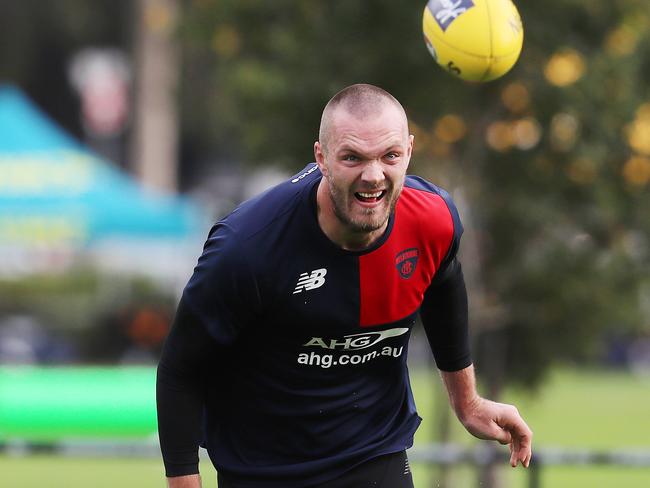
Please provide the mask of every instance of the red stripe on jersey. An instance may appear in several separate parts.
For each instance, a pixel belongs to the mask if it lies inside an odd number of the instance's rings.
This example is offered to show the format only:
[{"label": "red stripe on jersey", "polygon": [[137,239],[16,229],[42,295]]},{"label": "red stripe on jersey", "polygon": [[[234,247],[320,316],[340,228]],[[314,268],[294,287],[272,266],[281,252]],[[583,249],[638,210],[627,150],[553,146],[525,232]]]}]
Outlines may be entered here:
[{"label": "red stripe on jersey", "polygon": [[454,226],[451,214],[443,198],[436,194],[425,191],[405,187],[396,205],[394,223],[390,236],[378,249],[359,257],[360,279],[360,326],[367,327],[394,322],[410,315],[419,308],[426,290],[449,249],[453,238]]}]

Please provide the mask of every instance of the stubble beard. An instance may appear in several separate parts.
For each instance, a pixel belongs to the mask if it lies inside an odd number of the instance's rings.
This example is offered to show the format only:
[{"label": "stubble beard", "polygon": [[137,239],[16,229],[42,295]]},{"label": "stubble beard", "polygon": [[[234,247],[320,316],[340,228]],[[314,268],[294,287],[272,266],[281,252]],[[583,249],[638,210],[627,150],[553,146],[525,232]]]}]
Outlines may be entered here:
[{"label": "stubble beard", "polygon": [[[395,208],[400,193],[402,189],[402,184],[398,188],[392,187],[388,188],[382,199],[390,198],[389,205],[378,208],[362,208],[362,215],[369,218],[356,218],[352,216],[351,205],[354,202],[346,198],[346,193],[330,181],[329,188],[330,199],[332,203],[335,216],[353,232],[362,233],[369,233],[380,229],[385,225]],[[355,199],[353,194],[349,199]],[[387,208],[385,212],[382,211]]]}]

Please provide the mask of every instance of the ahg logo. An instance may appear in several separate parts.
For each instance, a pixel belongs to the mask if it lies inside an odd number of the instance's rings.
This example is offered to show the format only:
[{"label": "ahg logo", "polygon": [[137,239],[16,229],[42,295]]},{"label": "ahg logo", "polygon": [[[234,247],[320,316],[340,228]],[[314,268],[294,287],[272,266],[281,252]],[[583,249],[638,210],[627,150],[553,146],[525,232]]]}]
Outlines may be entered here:
[{"label": "ahg logo", "polygon": [[293,292],[294,295],[303,291],[315,289],[321,287],[325,282],[325,276],[328,271],[324,268],[323,268],[312,271],[310,274],[306,273],[301,273],[299,279]]},{"label": "ahg logo", "polygon": [[326,339],[319,337],[314,337],[302,346],[317,346],[326,349],[359,350],[374,346],[376,344],[388,338],[400,336],[408,332],[409,328],[394,328],[381,331],[347,335],[340,339]]},{"label": "ahg logo", "polygon": [[463,13],[474,6],[473,0],[430,0],[427,6],[442,30],[445,31],[453,21]]}]

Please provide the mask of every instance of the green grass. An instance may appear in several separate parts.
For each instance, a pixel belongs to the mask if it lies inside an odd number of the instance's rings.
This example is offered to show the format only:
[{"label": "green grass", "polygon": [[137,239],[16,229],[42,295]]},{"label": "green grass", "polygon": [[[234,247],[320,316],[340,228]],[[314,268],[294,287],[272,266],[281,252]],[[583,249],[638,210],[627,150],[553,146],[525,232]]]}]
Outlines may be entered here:
[{"label": "green grass", "polygon": [[[0,486],[10,488],[103,488],[130,487],[137,488],[158,488],[166,486],[164,474],[162,470],[162,462],[156,459],[128,458],[74,458],[36,455],[28,457],[18,457],[0,456]],[[217,488],[215,471],[208,460],[201,460],[201,469],[204,488]]]},{"label": "green grass", "polygon": [[[512,389],[505,392],[502,401],[516,405],[534,433],[534,446],[565,448],[612,449],[650,449],[650,377],[641,377],[621,372],[590,370],[570,370],[562,369],[555,372],[537,392],[533,393]],[[564,466],[543,468],[541,478],[543,488],[613,488],[646,488],[650,486],[650,468],[599,466]],[[441,393],[435,375],[431,379],[421,372],[413,376],[413,386],[418,406],[424,421],[416,436],[416,443],[425,443],[435,438],[432,414],[435,395]],[[499,471],[503,486],[511,488],[523,488],[528,486],[528,472],[520,467],[516,469],[505,466]],[[467,468],[453,468],[451,479],[451,487],[477,486],[475,470]],[[437,468],[415,465],[414,470],[417,488],[435,487]],[[470,445],[476,442],[454,419],[451,436],[453,441]]]},{"label": "green grass", "polygon": [[84,487],[103,488],[126,487],[151,488],[165,486],[164,476],[161,471],[161,464],[153,459],[91,458],[76,458],[45,456],[38,455],[27,457],[0,457],[0,471],[2,479],[0,486],[5,486],[13,488],[80,488]]},{"label": "green grass", "polygon": [[536,440],[540,445],[563,446],[567,447],[616,448],[650,447],[650,378],[608,371],[592,371],[586,372],[564,371],[551,377],[549,382],[534,396],[530,397],[519,391],[507,392],[505,400],[517,403],[522,413],[530,417]]},{"label": "green grass", "polygon": [[[517,405],[535,433],[535,445],[605,449],[650,448],[650,379],[612,372],[562,370],[551,376],[548,382],[534,395],[519,391],[507,391],[503,400]],[[158,459],[84,458],[66,458],[49,456],[12,457],[0,455],[0,486],[15,488],[101,488],[126,487],[149,488],[165,486],[162,464]],[[547,467],[542,472],[542,486],[546,488],[647,488],[650,484],[650,468],[610,467],[601,466],[581,467]],[[435,438],[435,423],[433,409],[436,394],[440,394],[439,381],[435,373],[414,372],[413,384],[419,411],[425,420],[416,436],[416,443],[425,443]],[[437,487],[438,468],[415,464],[413,468],[417,488]],[[505,488],[526,488],[528,480],[527,472],[520,468],[513,470],[505,465],[500,474]],[[468,467],[451,469],[451,487],[477,487],[475,470]],[[216,488],[215,473],[208,460],[202,460],[201,468],[204,488]],[[454,441],[468,444],[474,441],[454,419],[451,436]]]}]

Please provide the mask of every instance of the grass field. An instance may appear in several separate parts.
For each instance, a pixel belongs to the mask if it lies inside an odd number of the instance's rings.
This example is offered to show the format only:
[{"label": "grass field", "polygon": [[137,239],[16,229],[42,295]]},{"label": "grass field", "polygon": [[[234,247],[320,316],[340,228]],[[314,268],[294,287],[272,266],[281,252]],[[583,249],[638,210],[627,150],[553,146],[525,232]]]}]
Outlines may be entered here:
[{"label": "grass field", "polygon": [[[650,452],[650,377],[640,377],[620,372],[565,370],[554,373],[541,389],[533,395],[527,392],[512,390],[506,392],[502,401],[515,404],[534,432],[534,445],[548,447],[605,449],[644,449]],[[543,488],[650,488],[650,468],[590,466],[544,467],[541,477]],[[432,395],[428,392],[426,375],[418,374],[413,377],[413,385],[419,410],[425,419],[416,436],[416,443],[425,443],[431,439],[432,427],[427,420],[426,413],[432,411]],[[505,465],[500,472],[504,487],[523,488],[528,486],[528,472],[520,468],[513,469]],[[469,487],[478,486],[475,471],[468,468],[452,469],[451,487]],[[420,466],[416,466],[418,476],[416,488],[435,487],[437,469]],[[475,442],[455,421],[452,436],[453,441],[467,444]]]},{"label": "grass field", "polygon": [[[533,396],[519,391],[508,391],[503,400],[516,403],[534,431],[536,445],[608,449],[629,448],[650,448],[650,378],[640,378],[621,373],[586,371],[562,370],[553,375],[544,387]],[[0,456],[0,486],[14,488],[103,488],[126,487],[149,488],[165,486],[160,460],[155,459],[85,458],[65,458],[49,456],[14,457]],[[542,470],[542,486],[546,488],[646,488],[650,486],[650,468],[594,467],[549,467]],[[435,375],[416,372],[412,378],[420,413],[425,419],[416,437],[416,444],[425,443],[433,438],[433,388],[429,386],[438,381]],[[450,487],[477,487],[476,474],[472,469],[466,467],[451,469]],[[416,488],[437,487],[437,468],[414,465]],[[527,486],[527,473],[519,467],[516,471],[504,466],[501,476],[504,487],[523,488]],[[201,467],[205,488],[216,488],[214,471],[208,462],[202,461]],[[454,422],[452,437],[455,442],[468,443],[475,442]]]}]

